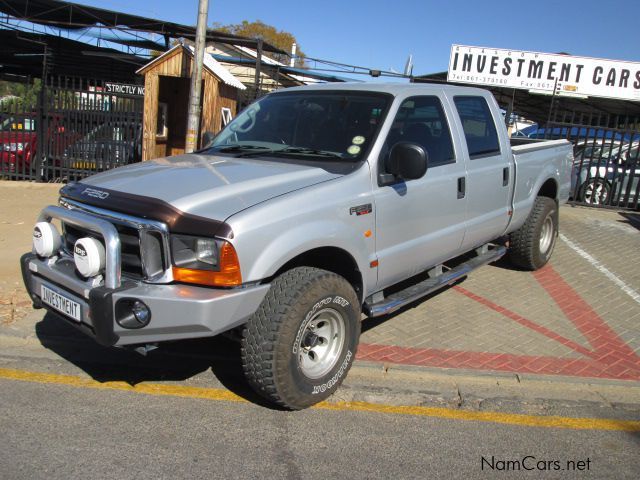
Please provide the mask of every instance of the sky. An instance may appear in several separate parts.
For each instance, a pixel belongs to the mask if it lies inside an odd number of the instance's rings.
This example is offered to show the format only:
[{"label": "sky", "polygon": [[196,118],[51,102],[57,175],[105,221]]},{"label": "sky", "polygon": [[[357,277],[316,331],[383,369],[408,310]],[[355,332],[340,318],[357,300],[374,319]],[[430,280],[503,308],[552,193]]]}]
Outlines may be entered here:
[{"label": "sky", "polygon": [[[312,2],[301,0],[243,0],[227,1],[211,0],[209,6],[209,23],[230,24],[258,20],[292,33],[307,56],[376,69],[402,71],[409,54],[413,55],[414,75],[446,71],[451,45],[456,44],[554,53],[565,52],[574,55],[640,62],[640,39],[638,24],[640,17],[640,0],[567,0],[559,2],[544,0],[533,1],[455,0],[317,0]],[[196,23],[198,0],[128,0],[75,0],[79,3],[191,25]]]}]

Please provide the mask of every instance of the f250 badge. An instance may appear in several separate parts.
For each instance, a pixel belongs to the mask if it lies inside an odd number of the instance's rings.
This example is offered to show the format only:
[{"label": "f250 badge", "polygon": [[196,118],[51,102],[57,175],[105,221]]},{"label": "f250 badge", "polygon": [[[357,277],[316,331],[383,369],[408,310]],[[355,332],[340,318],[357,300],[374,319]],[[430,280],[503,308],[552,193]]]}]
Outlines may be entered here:
[{"label": "f250 badge", "polygon": [[102,199],[106,199],[109,195],[109,193],[107,192],[91,188],[85,188],[81,193],[88,196],[95,198]]},{"label": "f250 badge", "polygon": [[372,212],[372,204],[368,204],[360,205],[352,207],[351,207],[349,211],[350,215],[354,215],[359,216],[369,214]]}]

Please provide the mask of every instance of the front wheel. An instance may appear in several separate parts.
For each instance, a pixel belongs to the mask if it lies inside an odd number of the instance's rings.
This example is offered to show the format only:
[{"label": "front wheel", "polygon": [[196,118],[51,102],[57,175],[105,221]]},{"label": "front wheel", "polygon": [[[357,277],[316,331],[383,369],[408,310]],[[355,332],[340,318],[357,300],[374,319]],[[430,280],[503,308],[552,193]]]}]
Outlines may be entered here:
[{"label": "front wheel", "polygon": [[553,199],[546,197],[536,197],[532,210],[523,225],[509,236],[509,258],[512,263],[519,267],[529,270],[536,270],[544,266],[549,260],[553,251],[558,233],[558,211],[556,203]]},{"label": "front wheel", "polygon": [[294,410],[308,407],[325,399],[337,390],[354,361],[360,333],[360,304],[352,286],[342,277],[327,271],[310,267],[298,267],[284,273],[275,279],[260,307],[249,320],[243,331],[242,346],[242,363],[246,378],[255,391],[268,400],[281,406]]}]

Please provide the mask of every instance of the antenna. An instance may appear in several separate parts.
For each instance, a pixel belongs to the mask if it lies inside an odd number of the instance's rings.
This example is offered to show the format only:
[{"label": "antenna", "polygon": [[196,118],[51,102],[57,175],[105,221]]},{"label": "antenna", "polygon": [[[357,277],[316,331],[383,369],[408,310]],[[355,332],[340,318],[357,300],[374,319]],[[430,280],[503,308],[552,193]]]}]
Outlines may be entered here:
[{"label": "antenna", "polygon": [[409,54],[407,61],[405,65],[404,74],[406,76],[412,76],[413,66],[413,61],[412,54]]},{"label": "antenna", "polygon": [[291,47],[290,62],[290,67],[294,67],[295,65],[296,54],[297,48],[297,44],[294,42]]}]

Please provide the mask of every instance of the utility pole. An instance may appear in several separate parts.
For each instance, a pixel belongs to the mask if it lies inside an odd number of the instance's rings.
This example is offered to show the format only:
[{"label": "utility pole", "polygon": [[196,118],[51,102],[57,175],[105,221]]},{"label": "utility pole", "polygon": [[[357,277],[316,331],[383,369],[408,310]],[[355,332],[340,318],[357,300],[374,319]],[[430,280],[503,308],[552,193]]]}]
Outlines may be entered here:
[{"label": "utility pole", "polygon": [[256,62],[254,84],[255,91],[254,98],[255,99],[259,98],[260,88],[261,66],[262,62],[263,40],[261,36],[257,39]]},{"label": "utility pole", "polygon": [[208,13],[208,6],[209,0],[199,0],[199,5],[196,32],[193,65],[191,75],[191,82],[189,100],[187,124],[187,130],[185,146],[185,153],[191,153],[196,149],[199,136],[199,125],[201,110],[201,100],[202,78],[203,63],[206,40],[206,29]]}]

